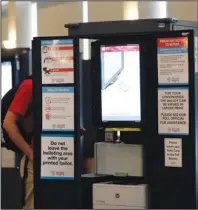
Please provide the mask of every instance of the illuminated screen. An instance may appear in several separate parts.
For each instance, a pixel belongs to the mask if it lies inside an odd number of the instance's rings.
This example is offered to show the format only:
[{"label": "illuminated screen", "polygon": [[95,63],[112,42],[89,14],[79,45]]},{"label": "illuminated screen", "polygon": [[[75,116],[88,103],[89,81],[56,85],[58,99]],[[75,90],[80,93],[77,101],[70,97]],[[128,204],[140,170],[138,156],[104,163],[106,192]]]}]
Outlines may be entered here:
[{"label": "illuminated screen", "polygon": [[12,67],[11,62],[5,62],[1,63],[1,73],[2,71],[1,76],[1,97],[2,99],[4,95],[11,89],[12,89]]},{"label": "illuminated screen", "polygon": [[140,84],[140,54],[139,45],[127,45],[123,46],[101,46],[101,68],[102,100],[102,121],[132,121],[141,122],[141,107]]}]

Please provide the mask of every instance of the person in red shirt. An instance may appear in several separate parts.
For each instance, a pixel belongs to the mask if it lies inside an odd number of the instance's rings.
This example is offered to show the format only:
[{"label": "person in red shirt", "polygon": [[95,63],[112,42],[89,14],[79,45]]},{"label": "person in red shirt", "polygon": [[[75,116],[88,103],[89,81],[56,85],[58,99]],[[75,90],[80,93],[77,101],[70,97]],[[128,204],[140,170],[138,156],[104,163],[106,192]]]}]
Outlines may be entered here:
[{"label": "person in red shirt", "polygon": [[[25,182],[25,202],[24,209],[34,209],[34,195],[33,174],[34,176],[33,169],[33,146],[32,148],[33,139],[31,139],[31,144],[28,144],[20,132],[17,125],[20,123],[26,133],[32,133],[33,129],[33,114],[31,109],[32,103],[32,98],[33,100],[32,94],[33,90],[32,79],[25,79],[22,83],[18,89],[6,115],[3,123],[3,127],[6,131],[11,139],[16,145],[24,154],[24,156],[21,161],[20,168],[22,178],[24,174],[24,167],[28,157],[27,172],[27,178]],[[83,135],[85,129],[81,127],[81,135]]]},{"label": "person in red shirt", "polygon": [[27,209],[34,209],[34,203],[33,170],[33,151],[32,144],[28,144],[20,132],[17,125],[20,123],[26,133],[32,133],[33,127],[33,115],[31,110],[32,100],[32,79],[26,79],[28,80],[24,80],[18,89],[12,102],[5,117],[3,124],[3,127],[6,131],[11,139],[18,147],[24,154],[24,156],[21,161],[20,170],[21,175],[23,178],[24,173],[25,163],[27,159],[25,158],[28,158],[27,169],[27,177],[25,181],[25,196],[24,200],[25,200],[24,208]]}]

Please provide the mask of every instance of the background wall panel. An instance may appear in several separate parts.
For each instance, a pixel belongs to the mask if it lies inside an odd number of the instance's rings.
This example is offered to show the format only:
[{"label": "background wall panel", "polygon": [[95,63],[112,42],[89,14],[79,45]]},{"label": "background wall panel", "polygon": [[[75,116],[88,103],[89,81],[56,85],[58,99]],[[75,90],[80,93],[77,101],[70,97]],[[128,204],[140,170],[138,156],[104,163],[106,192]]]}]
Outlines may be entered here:
[{"label": "background wall panel", "polygon": [[178,18],[179,19],[191,21],[198,21],[198,1],[168,1],[168,5],[167,3],[168,9],[168,17]]},{"label": "background wall panel", "polygon": [[66,35],[68,34],[67,29],[64,28],[64,24],[69,23],[74,23],[81,22],[80,2],[71,2],[67,3],[60,3],[56,5],[50,5],[47,7],[39,7],[38,10],[38,36],[61,36]]},{"label": "background wall panel", "polygon": [[122,20],[123,18],[123,2],[121,1],[89,1],[88,5],[89,17],[89,22],[106,21]]},{"label": "background wall panel", "polygon": [[1,33],[2,41],[5,40],[9,39],[8,38],[8,17],[6,16],[4,17],[2,17],[1,22],[2,20],[1,25],[2,23],[1,28],[2,26],[1,30]]}]

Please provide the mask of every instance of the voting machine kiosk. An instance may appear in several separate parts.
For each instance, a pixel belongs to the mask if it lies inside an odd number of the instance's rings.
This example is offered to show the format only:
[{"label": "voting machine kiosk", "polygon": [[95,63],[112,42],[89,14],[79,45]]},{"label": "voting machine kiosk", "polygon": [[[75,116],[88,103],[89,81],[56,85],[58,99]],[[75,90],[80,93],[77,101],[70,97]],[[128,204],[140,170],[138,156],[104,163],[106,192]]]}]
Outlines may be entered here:
[{"label": "voting machine kiosk", "polygon": [[[35,125],[34,138],[38,140],[34,144],[35,152],[35,208],[66,209],[85,208],[83,194],[83,179],[89,180],[89,175],[81,176],[82,148],[92,150],[95,156],[95,174],[90,176],[91,180],[89,190],[93,209],[112,209],[181,208],[196,208],[196,172],[196,154],[196,137],[197,122],[195,106],[195,53],[195,42],[197,35],[196,24],[172,19],[150,19],[146,20],[104,22],[66,25],[69,30],[69,36],[61,37],[36,37],[33,42],[34,107]],[[91,55],[90,60],[80,60],[79,43],[80,39],[88,39],[91,43]],[[80,135],[81,120],[87,130],[83,139]],[[95,180],[98,176],[103,178]]]}]

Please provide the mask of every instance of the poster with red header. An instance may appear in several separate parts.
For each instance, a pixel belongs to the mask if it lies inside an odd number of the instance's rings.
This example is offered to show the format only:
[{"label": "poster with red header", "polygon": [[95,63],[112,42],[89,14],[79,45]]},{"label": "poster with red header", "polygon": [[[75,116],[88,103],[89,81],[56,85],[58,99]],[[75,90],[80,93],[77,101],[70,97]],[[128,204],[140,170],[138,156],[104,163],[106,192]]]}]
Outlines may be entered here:
[{"label": "poster with red header", "polygon": [[188,50],[188,37],[175,37],[173,38],[159,38],[157,39],[158,65],[158,81],[159,85],[187,85],[189,82],[189,71]]},{"label": "poster with red header", "polygon": [[70,84],[74,83],[74,59],[73,40],[71,39],[66,39],[64,40],[45,40],[41,41],[41,62],[42,80],[42,84],[65,84],[69,83]]}]

